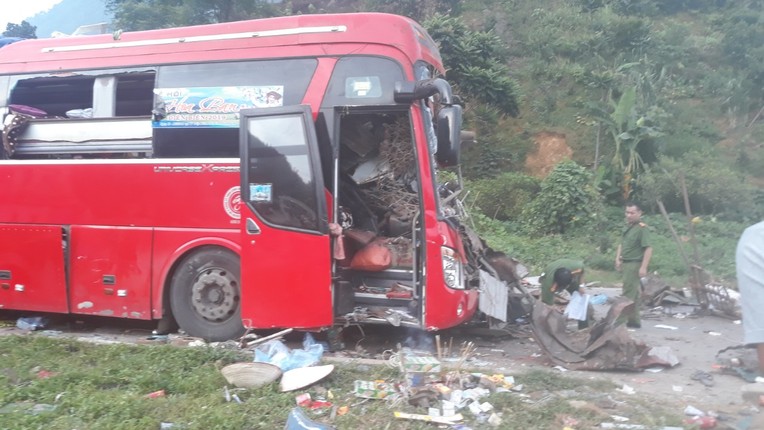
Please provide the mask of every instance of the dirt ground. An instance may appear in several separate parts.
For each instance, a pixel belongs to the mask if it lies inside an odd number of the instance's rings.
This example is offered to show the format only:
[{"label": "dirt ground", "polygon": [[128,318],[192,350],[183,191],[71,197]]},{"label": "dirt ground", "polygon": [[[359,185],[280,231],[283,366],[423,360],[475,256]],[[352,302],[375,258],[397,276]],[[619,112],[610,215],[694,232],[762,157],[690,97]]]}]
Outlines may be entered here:
[{"label": "dirt ground", "polygon": [[[702,410],[735,415],[750,412],[750,403],[744,402],[741,395],[741,387],[748,384],[742,377],[724,372],[717,363],[717,352],[730,347],[740,346],[742,342],[742,327],[739,321],[717,316],[694,316],[695,307],[677,306],[642,311],[642,329],[629,329],[629,333],[634,339],[652,347],[668,347],[680,363],[670,368],[656,368],[642,372],[596,371],[559,371],[568,375],[586,378],[604,378],[614,381],[619,387],[628,386],[635,390],[635,395],[643,395],[664,403],[673,403],[680,412],[688,405]],[[485,361],[494,361],[501,367],[506,367],[508,373],[531,366],[554,367],[551,362],[542,352],[532,339],[507,339],[495,345],[481,347],[480,352],[485,352]],[[591,294],[605,294],[612,297],[619,295],[619,288],[592,289]],[[704,382],[692,377],[699,371],[706,372],[712,376]],[[595,315],[603,316],[609,304],[595,306]],[[740,349],[720,356],[743,354]]]},{"label": "dirt ground", "polygon": [[[584,379],[595,378],[611,380],[622,390],[633,390],[635,396],[666,406],[680,414],[689,406],[705,412],[719,415],[721,419],[716,428],[753,429],[762,428],[753,423],[742,427],[730,424],[752,416],[754,420],[764,419],[764,412],[759,413],[759,408],[742,398],[741,388],[748,384],[742,377],[722,371],[718,365],[718,352],[726,348],[740,346],[742,341],[742,327],[739,321],[715,316],[693,316],[694,307],[676,306],[661,309],[643,310],[642,328],[628,331],[634,339],[654,347],[668,347],[680,362],[677,366],[639,372],[599,371],[572,371],[554,366],[531,337],[530,325],[512,325],[511,336],[477,335],[472,331],[461,329],[448,330],[438,333],[443,346],[451,342],[455,351],[463,342],[472,341],[477,347],[475,355],[468,364],[483,371],[509,375],[522,373],[530,369],[543,368]],[[48,328],[37,335],[70,336],[85,341],[99,343],[151,343],[161,341],[167,342],[168,338],[152,339],[152,325],[144,322],[109,319],[82,319],[62,318],[52,320]],[[415,335],[410,331],[385,327],[376,327],[362,330],[351,328],[345,332],[346,351],[363,350],[373,359],[383,350],[395,348],[397,344],[411,343],[416,349],[429,349],[434,352],[434,334]],[[0,335],[27,333],[15,327],[15,314],[0,313]],[[610,297],[618,296],[620,290],[616,288],[594,288],[589,291],[591,295],[604,294]],[[171,334],[168,342],[183,346],[194,340]],[[595,316],[600,317],[607,313],[608,304],[595,306]],[[294,343],[299,348],[299,334],[286,339],[288,344]],[[344,352],[326,353],[326,358],[347,356]],[[698,371],[705,372],[710,378],[693,378]],[[740,355],[745,351],[738,348],[731,355]]]}]

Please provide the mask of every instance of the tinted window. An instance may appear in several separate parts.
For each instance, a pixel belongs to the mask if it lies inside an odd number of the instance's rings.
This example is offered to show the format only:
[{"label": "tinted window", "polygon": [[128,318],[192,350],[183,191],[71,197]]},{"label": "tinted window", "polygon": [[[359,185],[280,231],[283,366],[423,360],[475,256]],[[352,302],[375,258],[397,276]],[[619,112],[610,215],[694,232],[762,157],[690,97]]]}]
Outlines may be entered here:
[{"label": "tinted window", "polygon": [[210,63],[166,66],[159,69],[155,92],[154,119],[154,144],[155,154],[160,157],[238,157],[238,110],[247,108],[294,105],[301,104],[317,65],[317,59],[289,59],[227,63]]},{"label": "tinted window", "polygon": [[363,105],[395,104],[393,97],[395,81],[404,81],[404,74],[400,65],[392,60],[383,58],[358,56],[341,58],[336,65],[322,106]]},{"label": "tinted window", "polygon": [[307,133],[302,115],[284,115],[271,117],[257,117],[249,119],[248,150],[249,155],[247,177],[249,189],[247,195],[249,199],[248,203],[261,218],[272,224],[310,230],[318,230],[318,204],[316,194],[315,173],[312,168]]}]

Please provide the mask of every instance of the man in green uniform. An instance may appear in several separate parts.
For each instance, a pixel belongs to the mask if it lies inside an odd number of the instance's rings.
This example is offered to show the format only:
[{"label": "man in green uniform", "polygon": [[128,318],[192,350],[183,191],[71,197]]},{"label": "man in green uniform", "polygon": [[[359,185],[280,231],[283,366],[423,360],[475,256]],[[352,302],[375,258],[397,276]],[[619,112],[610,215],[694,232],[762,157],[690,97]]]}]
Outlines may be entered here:
[{"label": "man in green uniform", "polygon": [[[541,301],[548,305],[553,305],[555,293],[567,290],[571,294],[576,291],[579,291],[584,271],[584,265],[582,261],[571,259],[558,259],[547,265],[544,272],[541,277]],[[579,321],[578,328],[580,329],[588,327],[588,321]]]},{"label": "man in green uniform", "polygon": [[626,202],[625,207],[625,216],[627,227],[622,234],[621,242],[617,249],[616,255],[615,268],[623,273],[623,280],[622,295],[635,302],[634,311],[627,318],[627,327],[634,328],[641,328],[640,310],[641,285],[640,278],[646,276],[648,267],[652,254],[652,250],[647,225],[641,221],[642,209],[636,202]]}]

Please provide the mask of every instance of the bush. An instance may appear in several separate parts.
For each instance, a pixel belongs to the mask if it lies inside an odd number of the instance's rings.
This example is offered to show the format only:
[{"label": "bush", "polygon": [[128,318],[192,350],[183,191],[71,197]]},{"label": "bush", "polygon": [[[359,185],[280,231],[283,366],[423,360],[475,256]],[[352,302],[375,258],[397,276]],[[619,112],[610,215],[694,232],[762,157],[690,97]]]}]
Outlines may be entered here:
[{"label": "bush", "polygon": [[540,181],[533,177],[519,173],[509,172],[493,178],[475,181],[469,184],[470,194],[470,204],[478,207],[487,216],[503,221],[515,220],[519,218],[524,207],[530,203],[535,195],[540,191]]},{"label": "bush", "polygon": [[540,192],[531,203],[523,208],[522,217],[529,231],[544,234],[564,233],[569,228],[585,225],[594,220],[600,206],[599,196],[591,184],[591,174],[583,167],[572,161],[563,161],[556,166],[542,182]]}]

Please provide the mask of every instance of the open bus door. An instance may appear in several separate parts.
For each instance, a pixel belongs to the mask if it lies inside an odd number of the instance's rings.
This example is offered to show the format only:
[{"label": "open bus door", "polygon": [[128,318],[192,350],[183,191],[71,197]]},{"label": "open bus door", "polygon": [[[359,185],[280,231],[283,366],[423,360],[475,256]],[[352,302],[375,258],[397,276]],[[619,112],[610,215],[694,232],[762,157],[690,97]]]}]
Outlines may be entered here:
[{"label": "open bus door", "polygon": [[333,321],[330,240],[328,228],[328,213],[315,130],[310,108],[306,106],[287,106],[274,108],[247,109],[241,111],[240,144],[241,154],[241,209],[242,228],[241,275],[242,319],[246,327],[257,328],[283,327],[310,328],[331,325]]}]

